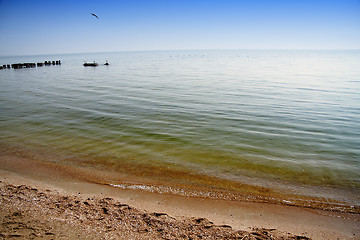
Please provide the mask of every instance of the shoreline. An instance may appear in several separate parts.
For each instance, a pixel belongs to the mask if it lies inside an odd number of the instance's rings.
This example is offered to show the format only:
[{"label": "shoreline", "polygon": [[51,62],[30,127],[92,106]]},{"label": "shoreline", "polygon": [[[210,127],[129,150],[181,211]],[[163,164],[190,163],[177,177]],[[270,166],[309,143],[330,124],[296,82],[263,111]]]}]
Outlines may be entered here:
[{"label": "shoreline", "polygon": [[[251,239],[255,237],[262,239],[360,239],[360,230],[358,226],[360,219],[358,214],[339,213],[321,210],[312,210],[296,207],[265,203],[246,202],[193,198],[163,194],[158,194],[135,190],[115,190],[111,187],[76,180],[72,182],[68,179],[62,182],[56,182],[25,176],[12,172],[0,170],[0,185],[1,197],[0,212],[2,223],[0,232],[7,239],[20,234],[13,227],[14,221],[19,225],[28,224],[30,229],[22,229],[22,236],[35,233],[32,229],[41,229],[36,232],[37,236],[48,235],[60,237],[68,234],[68,240],[75,236],[79,239],[187,239],[200,239],[198,232],[211,239]],[[118,206],[129,210],[125,218],[114,220],[112,215],[106,212],[119,211]],[[136,225],[143,223],[145,217],[151,219],[147,230]],[[91,206],[92,210],[73,207],[79,202]],[[183,232],[181,236],[170,236],[175,232],[167,227],[177,226],[176,232]],[[42,217],[39,211],[48,213]],[[134,220],[134,214],[142,219]],[[160,229],[166,229],[164,233],[159,234]],[[120,228],[111,224],[121,224]],[[130,224],[130,228],[121,228]],[[10,217],[10,223],[5,221]]]},{"label": "shoreline", "polygon": [[[0,174],[1,184],[10,185],[14,188],[23,185],[29,188],[45,189],[41,192],[47,195],[46,188],[56,192],[61,197],[73,196],[83,198],[95,198],[100,199],[111,198],[118,203],[125,204],[144,212],[160,213],[180,221],[187,219],[187,224],[195,224],[193,219],[204,218],[218,226],[230,226],[232,233],[239,231],[254,232],[258,234],[276,234],[271,229],[275,229],[278,237],[288,234],[286,239],[292,239],[291,236],[305,236],[314,239],[360,239],[360,231],[358,224],[360,220],[360,215],[350,213],[292,206],[258,201],[217,199],[166,193],[156,193],[156,191],[146,191],[140,188],[116,188],[100,182],[99,174],[106,174],[106,177],[114,177],[109,173],[99,172],[95,170],[83,169],[27,159],[20,154],[7,155],[3,153],[0,157]],[[116,175],[118,181],[140,184],[139,179],[131,179],[126,175]],[[137,232],[133,229],[128,229],[127,234],[138,234],[134,239],[144,237],[142,233]],[[76,223],[79,229],[89,227],[88,224]],[[231,230],[226,227],[216,227],[217,231]],[[101,239],[99,235],[93,239]],[[36,203],[30,201],[30,206]],[[155,234],[154,239],[160,237]],[[5,213],[2,209],[2,218]],[[148,181],[142,185],[150,184]],[[20,197],[16,193],[14,197]],[[157,182],[152,182],[153,186]],[[115,234],[115,230],[110,232]],[[77,214],[76,210],[73,214]]]},{"label": "shoreline", "polygon": [[[0,171],[0,192],[1,196],[0,203],[0,237],[7,239],[19,238],[26,239],[40,238],[45,239],[172,239],[261,239],[310,239],[310,238],[279,231],[275,229],[253,228],[247,231],[233,229],[230,225],[224,224],[219,225],[203,217],[186,217],[178,216],[174,217],[164,212],[156,212],[135,208],[112,197],[95,194],[73,194],[51,186],[32,182],[22,177]],[[19,182],[28,185],[19,184]]]},{"label": "shoreline", "polygon": [[325,187],[292,185],[291,183],[279,183],[270,181],[266,186],[252,185],[249,181],[241,182],[199,173],[189,170],[179,169],[175,166],[159,166],[150,164],[144,165],[135,162],[121,161],[110,161],[105,158],[83,156],[65,155],[42,149],[0,143],[0,148],[4,149],[0,154],[0,168],[28,175],[31,169],[35,176],[42,178],[52,177],[58,180],[67,177],[73,180],[79,180],[111,187],[121,190],[137,190],[159,194],[169,194],[190,197],[235,201],[241,201],[265,203],[270,203],[314,209],[360,214],[360,200],[356,190],[349,191],[345,189],[325,189]]}]

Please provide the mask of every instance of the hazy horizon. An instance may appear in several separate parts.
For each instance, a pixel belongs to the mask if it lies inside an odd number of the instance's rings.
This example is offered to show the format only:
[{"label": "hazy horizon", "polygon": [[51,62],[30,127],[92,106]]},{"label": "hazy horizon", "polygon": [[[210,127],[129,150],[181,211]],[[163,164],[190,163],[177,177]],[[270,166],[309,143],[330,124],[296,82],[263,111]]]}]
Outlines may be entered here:
[{"label": "hazy horizon", "polygon": [[141,50],[122,50],[114,51],[80,52],[72,52],[56,53],[34,54],[22,54],[4,55],[0,55],[0,57],[21,57],[42,56],[66,55],[92,54],[96,54],[115,53],[122,53],[149,52],[180,52],[185,51],[183,52],[190,51],[188,52],[201,51],[360,51],[360,47],[359,49],[274,49],[263,49],[257,48],[259,49],[163,49],[145,50],[139,49]]}]

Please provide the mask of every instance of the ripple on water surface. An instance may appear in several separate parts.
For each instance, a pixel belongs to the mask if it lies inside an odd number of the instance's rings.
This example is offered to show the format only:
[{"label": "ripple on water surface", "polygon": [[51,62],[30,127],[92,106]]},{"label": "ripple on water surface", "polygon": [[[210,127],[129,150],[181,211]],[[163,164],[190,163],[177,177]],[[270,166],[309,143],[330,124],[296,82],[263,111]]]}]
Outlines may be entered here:
[{"label": "ripple on water surface", "polygon": [[[0,92],[1,105],[0,110],[1,141],[20,143],[86,156],[100,156],[110,162],[132,161],[137,163],[190,169],[198,173],[240,181],[250,178],[253,183],[262,184],[278,180],[293,184],[305,184],[359,191],[360,151],[358,147],[360,143],[360,94],[359,70],[360,55],[358,51],[239,51],[138,52],[95,54],[90,56],[100,62],[107,58],[112,65],[85,69],[81,64],[86,55],[75,55],[53,56],[62,59],[62,65],[49,68],[42,68],[1,71]],[[1,57],[2,62],[12,60]]]}]

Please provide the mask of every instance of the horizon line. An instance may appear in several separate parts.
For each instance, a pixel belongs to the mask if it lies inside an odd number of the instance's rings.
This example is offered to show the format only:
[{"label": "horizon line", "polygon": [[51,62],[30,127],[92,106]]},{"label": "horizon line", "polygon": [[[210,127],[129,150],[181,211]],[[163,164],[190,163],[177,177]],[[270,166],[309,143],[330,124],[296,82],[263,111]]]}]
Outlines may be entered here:
[{"label": "horizon line", "polygon": [[189,49],[157,49],[152,50],[148,49],[140,50],[119,50],[111,51],[77,52],[54,53],[32,54],[28,54],[20,55],[22,54],[6,55],[0,55],[0,57],[19,57],[36,56],[65,55],[88,54],[110,53],[133,52],[156,52],[179,51],[259,51],[257,50],[266,51],[359,51],[360,48],[331,48],[327,49],[323,48],[220,48],[218,49],[214,48],[202,49],[193,48]]}]

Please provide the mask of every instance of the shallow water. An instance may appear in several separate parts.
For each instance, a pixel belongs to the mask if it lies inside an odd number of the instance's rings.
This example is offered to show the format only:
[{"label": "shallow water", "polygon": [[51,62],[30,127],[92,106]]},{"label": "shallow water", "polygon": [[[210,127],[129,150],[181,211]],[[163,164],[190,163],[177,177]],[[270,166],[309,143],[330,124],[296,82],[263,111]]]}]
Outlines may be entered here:
[{"label": "shallow water", "polygon": [[[277,182],[306,186],[321,186],[358,192],[360,184],[360,81],[360,51],[267,51],[255,50],[201,51],[192,51],[127,52],[44,56],[0,57],[0,65],[21,62],[32,62],[61,59],[63,65],[14,70],[10,69],[0,70],[0,121],[1,141],[52,150],[66,155],[90,157],[101,160],[98,164],[113,166],[122,162],[189,170],[202,174],[267,186]],[[82,66],[83,61],[95,61],[101,63],[95,68]],[[100,65],[109,60],[110,66]]]}]

